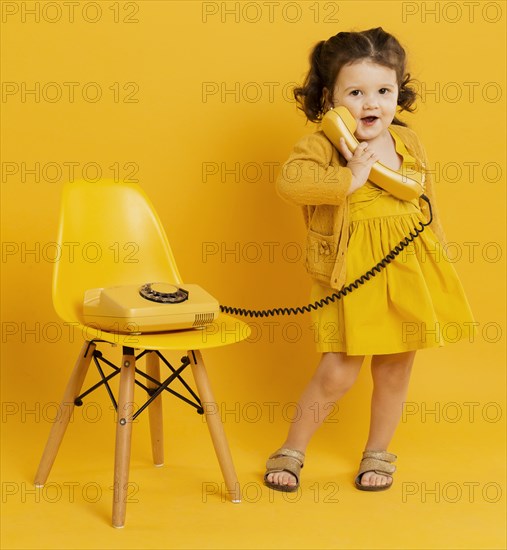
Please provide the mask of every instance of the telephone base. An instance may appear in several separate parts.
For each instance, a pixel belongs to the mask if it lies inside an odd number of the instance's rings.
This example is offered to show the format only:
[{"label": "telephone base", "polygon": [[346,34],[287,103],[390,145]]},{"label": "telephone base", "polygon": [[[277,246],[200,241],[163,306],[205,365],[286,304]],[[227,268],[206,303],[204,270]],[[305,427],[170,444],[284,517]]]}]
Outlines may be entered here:
[{"label": "telephone base", "polygon": [[138,334],[154,332],[163,332],[190,329],[203,329],[217,318],[219,313],[219,302],[199,286],[192,284],[184,285],[185,290],[188,294],[188,298],[177,303],[160,303],[144,297],[139,292],[147,285],[135,284],[91,289],[86,291],[84,296],[83,311],[83,317],[86,325],[113,333],[130,334]]}]

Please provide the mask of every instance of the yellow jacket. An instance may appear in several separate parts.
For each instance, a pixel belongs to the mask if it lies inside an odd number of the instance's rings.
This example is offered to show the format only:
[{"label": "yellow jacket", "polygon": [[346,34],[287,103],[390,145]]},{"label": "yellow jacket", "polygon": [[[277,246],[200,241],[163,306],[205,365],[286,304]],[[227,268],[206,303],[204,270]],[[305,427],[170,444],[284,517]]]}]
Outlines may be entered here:
[{"label": "yellow jacket", "polygon": [[[307,229],[306,256],[306,268],[310,275],[320,282],[335,289],[340,289],[345,284],[347,247],[349,228],[348,197],[347,193],[352,179],[352,172],[346,165],[346,161],[320,130],[303,137],[296,143],[288,159],[280,170],[276,184],[279,195],[289,202],[302,206],[304,218]],[[425,172],[425,194],[431,202],[433,214],[433,220],[430,226],[439,240],[443,243],[445,239],[439,218],[431,175],[426,169],[428,163],[424,148],[413,130],[399,125],[391,125],[391,129],[400,137],[408,152],[416,160],[416,169]],[[424,215],[429,219],[429,209],[425,200],[419,199],[419,206]]]}]

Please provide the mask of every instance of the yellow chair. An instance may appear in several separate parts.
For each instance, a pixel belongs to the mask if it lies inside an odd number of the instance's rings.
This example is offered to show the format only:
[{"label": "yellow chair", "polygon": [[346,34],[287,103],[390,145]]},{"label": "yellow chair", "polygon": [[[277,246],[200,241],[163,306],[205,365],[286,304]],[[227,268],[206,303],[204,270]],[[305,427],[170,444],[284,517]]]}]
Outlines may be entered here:
[{"label": "yellow chair", "polygon": [[[123,527],[125,522],[134,398],[134,385],[138,384],[147,391],[153,458],[156,465],[163,464],[163,441],[161,393],[166,390],[192,405],[205,416],[228,493],[233,503],[241,500],[240,488],[220,416],[220,412],[212,393],[200,350],[234,343],[247,338],[250,332],[248,325],[232,317],[220,314],[213,324],[203,330],[191,330],[135,335],[112,333],[85,325],[82,315],[83,297],[86,289],[145,282],[162,281],[177,284],[182,282],[163,227],[150,201],[138,185],[103,180],[96,183],[81,181],[66,184],[63,189],[58,240],[62,254],[54,269],[52,293],[55,310],[61,318],[83,334],[85,340],[62,399],[61,414],[52,427],[35,479],[36,486],[44,486],[73,412],[74,404],[80,405],[84,396],[103,384],[116,405],[108,381],[116,375],[120,376],[117,404],[113,507],[113,527]],[[104,358],[96,348],[98,341],[122,346],[122,364],[118,367],[106,361],[115,371],[106,377],[98,363]],[[92,357],[98,367],[101,381],[79,396]],[[187,350],[187,355],[182,358],[180,367],[174,368],[158,350]],[[193,396],[193,401],[168,388],[169,384],[177,378]],[[180,373],[190,364],[197,391],[198,397],[183,379]],[[170,368],[171,373],[165,381],[161,382],[159,358]],[[146,373],[136,368],[136,361],[146,355]],[[136,379],[136,373],[148,381],[145,386]],[[143,350],[136,358],[135,349]]]}]

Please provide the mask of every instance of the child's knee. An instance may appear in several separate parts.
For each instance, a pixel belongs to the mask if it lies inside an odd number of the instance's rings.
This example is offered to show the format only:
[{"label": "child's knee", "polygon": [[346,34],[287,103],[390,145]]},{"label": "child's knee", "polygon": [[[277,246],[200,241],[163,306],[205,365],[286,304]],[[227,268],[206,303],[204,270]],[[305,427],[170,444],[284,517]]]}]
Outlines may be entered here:
[{"label": "child's knee", "polygon": [[331,397],[342,394],[350,389],[356,380],[360,369],[360,365],[362,361],[358,358],[352,361],[344,361],[343,354],[337,353],[326,353],[322,358],[318,373],[318,381],[322,391]]},{"label": "child's knee", "polygon": [[372,360],[371,370],[374,383],[379,384],[379,383],[397,385],[408,380],[410,378],[413,361],[413,356],[410,355],[404,356],[406,354],[399,354],[399,358],[394,355],[390,356],[375,356]]}]

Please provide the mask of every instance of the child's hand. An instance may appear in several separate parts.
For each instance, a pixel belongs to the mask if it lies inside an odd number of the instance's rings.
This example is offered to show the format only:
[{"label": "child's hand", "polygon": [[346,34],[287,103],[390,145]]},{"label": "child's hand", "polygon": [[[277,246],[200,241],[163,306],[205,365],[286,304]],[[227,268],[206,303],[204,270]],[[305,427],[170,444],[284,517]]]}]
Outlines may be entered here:
[{"label": "child's hand", "polygon": [[368,142],[361,142],[353,153],[349,149],[346,144],[344,139],[340,138],[338,149],[347,161],[347,167],[351,169],[353,175],[351,185],[348,194],[352,193],[361,187],[365,184],[369,176],[371,168],[378,159],[377,153],[368,150]]}]

